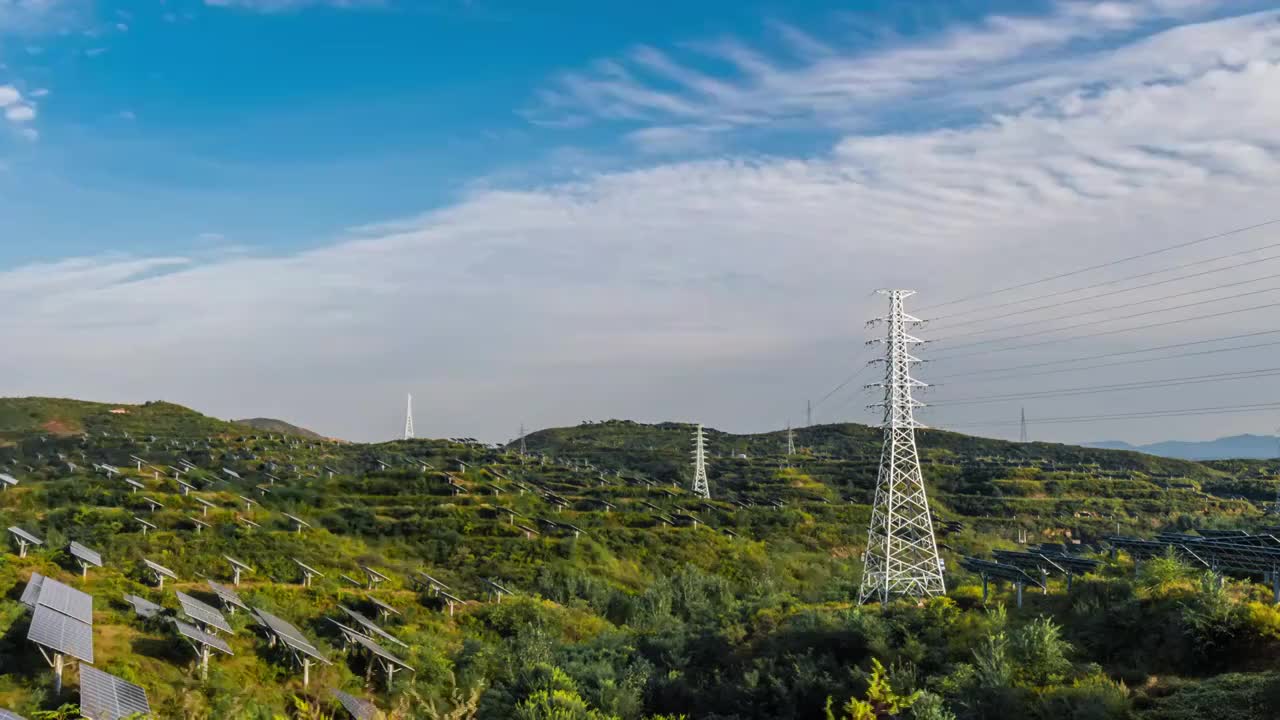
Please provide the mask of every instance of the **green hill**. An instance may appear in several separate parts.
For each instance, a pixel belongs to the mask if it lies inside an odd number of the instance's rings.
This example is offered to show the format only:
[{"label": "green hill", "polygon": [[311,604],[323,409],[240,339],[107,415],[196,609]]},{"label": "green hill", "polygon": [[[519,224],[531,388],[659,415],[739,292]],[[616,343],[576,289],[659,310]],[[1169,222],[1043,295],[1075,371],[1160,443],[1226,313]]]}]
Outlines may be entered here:
[{"label": "green hill", "polygon": [[325,437],[308,429],[299,427],[281,420],[266,418],[252,418],[248,419],[234,420],[235,424],[249,427],[263,432],[287,434],[314,440],[321,440]]},{"label": "green hill", "polygon": [[[712,500],[705,503],[688,492],[691,425],[612,422],[540,431],[525,438],[529,453],[439,439],[353,445],[272,432],[256,433],[165,403],[126,407],[58,400],[0,400],[0,464],[19,484],[0,492],[0,527],[18,526],[44,539],[24,557],[0,554],[0,705],[30,717],[78,701],[78,673],[70,669],[63,695],[54,695],[48,666],[27,637],[31,614],[20,600],[34,572],[94,595],[95,667],[144,686],[158,718],[345,718],[328,693],[337,688],[374,702],[391,718],[634,720],[673,718],[822,720],[854,697],[886,702],[883,683],[869,690],[877,661],[894,693],[915,698],[903,719],[1072,718],[1171,720],[1221,714],[1240,720],[1270,719],[1279,694],[1280,618],[1260,577],[1218,578],[1169,558],[1135,562],[1089,549],[1110,534],[1267,526],[1264,503],[1274,495],[1273,466],[1254,463],[1202,464],[1041,443],[1023,445],[937,432],[921,432],[920,444],[947,571],[947,598],[855,607],[878,455],[878,430],[852,424],[796,430],[797,454],[785,455],[785,433],[739,436],[710,431]],[[122,597],[131,593],[178,613],[176,590],[217,606],[207,579],[230,585],[229,555],[251,566],[237,590],[245,604],[292,622],[328,663],[312,667],[305,688],[295,659],[243,611],[228,615],[230,656],[216,655],[203,682],[191,651],[167,620],[140,618]],[[961,559],[1029,543],[1062,542],[1103,564],[1069,586],[1058,576],[1015,608],[1013,587],[996,585],[984,606],[979,579],[961,567]],[[364,638],[413,668],[387,681],[375,654],[338,627],[361,624],[343,606],[381,627]],[[104,564],[84,576],[64,550],[72,539],[103,553]],[[177,575],[159,590],[142,560],[158,562]],[[447,596],[422,583],[421,571],[447,587]],[[308,588],[299,561],[322,574]],[[370,588],[368,567],[386,577]],[[493,582],[514,594],[498,600]]]}]

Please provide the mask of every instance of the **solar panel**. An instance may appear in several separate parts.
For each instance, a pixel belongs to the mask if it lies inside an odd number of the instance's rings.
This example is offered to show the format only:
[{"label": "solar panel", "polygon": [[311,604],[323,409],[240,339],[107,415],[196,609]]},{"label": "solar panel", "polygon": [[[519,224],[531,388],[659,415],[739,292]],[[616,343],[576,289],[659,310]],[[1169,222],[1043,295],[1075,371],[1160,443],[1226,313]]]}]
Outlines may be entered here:
[{"label": "solar panel", "polygon": [[41,605],[36,607],[28,633],[28,640],[58,653],[71,656],[87,663],[93,663],[93,642],[92,625],[86,623],[45,606]]},{"label": "solar panel", "polygon": [[298,629],[286,621],[264,610],[258,609],[251,610],[268,630],[282,639],[290,637],[297,641],[310,646],[310,644]]},{"label": "solar panel", "polygon": [[414,571],[416,576],[420,577],[423,580],[430,585],[440,589],[448,590],[451,589],[449,586],[426,573],[421,571]]},{"label": "solar panel", "polygon": [[217,506],[213,503],[206,500],[198,497],[192,498],[198,503],[210,508],[216,508]]},{"label": "solar panel", "polygon": [[148,559],[144,559],[144,564],[154,572],[165,577],[176,580],[177,578],[176,574],[171,570]]},{"label": "solar panel", "polygon": [[381,637],[389,641],[407,648],[409,646],[382,629],[372,621],[359,612],[350,609],[340,604],[339,609],[341,610],[368,631]]},{"label": "solar panel", "polygon": [[241,479],[241,476],[236,472],[227,468],[223,468],[223,472],[229,476],[237,479]]},{"label": "solar panel", "polygon": [[[377,720],[380,716],[380,712],[374,704],[366,700],[336,689],[331,691],[333,696],[355,720]],[[0,716],[0,720],[4,717]]]},{"label": "solar panel", "polygon": [[384,574],[366,565],[360,565],[361,569],[372,578],[375,578],[379,581],[388,581],[391,579]]},{"label": "solar panel", "polygon": [[154,617],[164,612],[164,607],[143,598],[130,594],[126,594],[123,599],[134,607],[135,612],[139,617],[148,618]]},{"label": "solar panel", "polygon": [[92,625],[93,609],[93,597],[53,579],[45,577],[42,582],[39,595],[36,602],[37,608],[45,607],[70,617],[88,625]]},{"label": "solar panel", "polygon": [[197,599],[179,591],[176,594],[184,613],[189,617],[207,627],[214,628],[232,634],[234,631],[220,612],[216,609]]},{"label": "solar panel", "polygon": [[[0,720],[26,720],[26,719],[12,711],[6,709],[0,708]],[[368,717],[375,717],[371,715]]]},{"label": "solar panel", "polygon": [[129,478],[125,478],[124,481],[127,484],[137,489],[145,489],[145,486],[141,483],[133,479]]},{"label": "solar panel", "polygon": [[213,581],[209,580],[207,583],[210,588],[219,598],[224,604],[243,609],[248,610],[248,606],[241,600],[236,591]]},{"label": "solar panel", "polygon": [[133,519],[145,528],[152,529],[157,529],[156,525],[144,519],[134,515]]},{"label": "solar panel", "polygon": [[364,648],[384,661],[400,668],[410,670],[414,669],[404,661],[380,646],[370,638],[359,634],[355,634],[354,639]]},{"label": "solar panel", "polygon": [[164,504],[152,498],[144,496],[142,500],[149,505],[162,508],[165,507]]},{"label": "solar panel", "polygon": [[377,598],[370,595],[368,597],[369,601],[385,613],[389,613],[398,615],[402,614],[397,609],[382,601]]},{"label": "solar panel", "polygon": [[30,544],[38,546],[43,545],[43,541],[32,534],[16,526],[10,526],[8,531],[20,540]]},{"label": "solar panel", "polygon": [[246,563],[245,563],[227,555],[222,556],[232,565],[246,571],[252,570],[252,567]]},{"label": "solar panel", "polygon": [[45,579],[44,576],[37,573],[33,573],[21,596],[20,601],[31,609],[36,607],[42,585]]},{"label": "solar panel", "polygon": [[324,574],[308,565],[295,558],[290,559],[307,573],[320,577],[324,577]]},{"label": "solar panel", "polygon": [[18,480],[11,475],[3,473],[0,473],[0,483],[9,486],[15,486],[18,484]]},{"label": "solar panel", "polygon": [[101,556],[98,552],[92,550],[77,542],[73,541],[69,544],[68,552],[75,558],[95,567],[102,567],[103,564]]},{"label": "solar panel", "polygon": [[119,720],[138,713],[149,715],[151,711],[145,690],[139,686],[90,666],[80,665],[81,713],[87,720]]},{"label": "solar panel", "polygon": [[288,513],[283,513],[285,517],[303,527],[312,527],[309,523],[295,516]]},{"label": "solar panel", "polygon": [[234,654],[226,641],[220,637],[206,632],[175,618],[171,620],[181,635],[198,645],[209,647],[228,655]]},{"label": "solar panel", "polygon": [[495,581],[491,579],[486,579],[483,581],[496,591],[500,593],[509,595],[513,595],[513,593]]}]

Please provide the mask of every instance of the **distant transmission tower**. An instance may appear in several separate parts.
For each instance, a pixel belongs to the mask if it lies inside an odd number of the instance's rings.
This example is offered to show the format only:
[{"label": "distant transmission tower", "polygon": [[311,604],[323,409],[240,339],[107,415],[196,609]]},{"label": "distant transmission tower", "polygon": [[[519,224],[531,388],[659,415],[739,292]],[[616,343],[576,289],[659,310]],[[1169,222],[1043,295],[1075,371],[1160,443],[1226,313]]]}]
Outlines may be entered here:
[{"label": "distant transmission tower", "polygon": [[1025,408],[1022,408],[1020,418],[1020,442],[1025,443],[1029,442],[1026,420]]},{"label": "distant transmission tower", "polygon": [[812,404],[811,400],[806,400],[806,427],[811,427],[813,423],[812,422]]},{"label": "distant transmission tower", "polygon": [[693,454],[695,465],[695,474],[693,486],[694,494],[706,500],[711,499],[706,469],[705,437],[702,424],[698,424],[694,435],[695,443]]},{"label": "distant transmission tower", "polygon": [[909,353],[910,346],[923,342],[908,333],[908,327],[922,322],[904,311],[904,300],[915,292],[906,290],[881,290],[890,298],[891,310],[887,319],[885,382],[877,385],[885,389],[883,407],[884,438],[859,598],[860,604],[875,600],[884,603],[894,596],[918,597],[945,593],[945,586],[915,440],[914,409],[923,405],[912,398],[912,389],[928,387],[911,376],[910,365],[920,361]]},{"label": "distant transmission tower", "polygon": [[519,452],[521,459],[525,458],[527,454],[526,435],[525,425],[524,427],[523,423],[520,427],[520,447]]},{"label": "distant transmission tower", "polygon": [[794,433],[791,427],[790,423],[788,423],[787,430],[787,449],[786,451],[788,456],[794,456],[796,452],[794,441]]},{"label": "distant transmission tower", "polygon": [[407,399],[407,411],[405,424],[404,437],[405,440],[411,440],[415,438],[415,434],[413,416],[413,399],[410,393]]}]

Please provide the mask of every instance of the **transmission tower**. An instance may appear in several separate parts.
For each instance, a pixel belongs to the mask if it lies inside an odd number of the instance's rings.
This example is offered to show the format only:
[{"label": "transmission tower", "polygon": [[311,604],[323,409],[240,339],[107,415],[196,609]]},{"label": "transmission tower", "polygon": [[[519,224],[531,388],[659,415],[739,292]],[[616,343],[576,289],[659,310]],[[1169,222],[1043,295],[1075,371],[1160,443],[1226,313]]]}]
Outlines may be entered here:
[{"label": "transmission tower", "polygon": [[415,434],[413,416],[413,399],[410,393],[407,398],[407,409],[404,434],[404,440],[411,440],[415,438]]},{"label": "transmission tower", "polygon": [[710,492],[706,469],[705,437],[702,424],[698,424],[694,436],[695,443],[693,454],[695,465],[695,474],[693,488],[694,494],[706,500],[710,500]]},{"label": "transmission tower", "polygon": [[790,423],[788,423],[787,430],[787,449],[786,451],[788,456],[793,456],[796,454],[796,450],[794,442],[794,433],[791,427]]},{"label": "transmission tower", "polygon": [[883,426],[884,438],[859,597],[860,605],[872,600],[886,602],[893,596],[918,597],[945,593],[945,585],[915,440],[914,409],[923,405],[912,398],[912,390],[928,386],[910,376],[911,365],[920,361],[909,353],[910,346],[923,342],[908,333],[908,328],[922,321],[904,312],[904,300],[915,293],[908,290],[881,290],[891,300],[890,316],[881,320],[887,323],[885,382],[867,387],[884,387],[884,403],[871,407],[884,407]]},{"label": "transmission tower", "polygon": [[806,427],[812,427],[812,404],[811,400],[806,400]]},{"label": "transmission tower", "polygon": [[1022,408],[1020,418],[1020,442],[1025,443],[1029,442],[1026,420],[1025,408]]},{"label": "transmission tower", "polygon": [[520,427],[519,438],[520,436],[520,446],[519,453],[522,460],[527,456],[526,433],[523,423]]}]

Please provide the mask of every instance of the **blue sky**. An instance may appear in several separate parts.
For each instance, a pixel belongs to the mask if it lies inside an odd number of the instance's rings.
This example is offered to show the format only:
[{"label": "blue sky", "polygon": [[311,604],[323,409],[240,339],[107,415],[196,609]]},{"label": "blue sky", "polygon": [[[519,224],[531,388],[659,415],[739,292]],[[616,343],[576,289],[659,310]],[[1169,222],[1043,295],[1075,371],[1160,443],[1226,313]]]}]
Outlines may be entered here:
[{"label": "blue sky", "polygon": [[[58,394],[122,400],[175,399],[223,416],[275,414],[356,440],[393,436],[405,392],[415,392],[423,432],[506,439],[521,422],[532,427],[603,417],[699,420],[737,431],[782,427],[862,361],[863,321],[878,311],[872,288],[907,284],[934,300],[982,290],[1009,273],[1033,276],[1264,219],[1277,206],[1280,28],[1273,5],[1248,1],[1168,0],[1026,2],[552,3],[429,0],[0,0],[0,300],[14,310],[0,328],[31,341],[0,361],[12,394]],[[1244,416],[1207,427],[1193,417],[1136,428],[1054,428],[1060,439],[1202,437],[1260,428]],[[1217,324],[1081,345],[1080,354],[1214,334]],[[868,419],[861,394],[841,394],[822,407],[819,420]],[[1032,410],[1047,415],[1111,411],[1121,400]],[[1246,329],[1265,318],[1246,315],[1223,322]],[[1240,237],[1237,249],[1268,240],[1260,233]],[[940,411],[938,424],[975,421]]]}]

